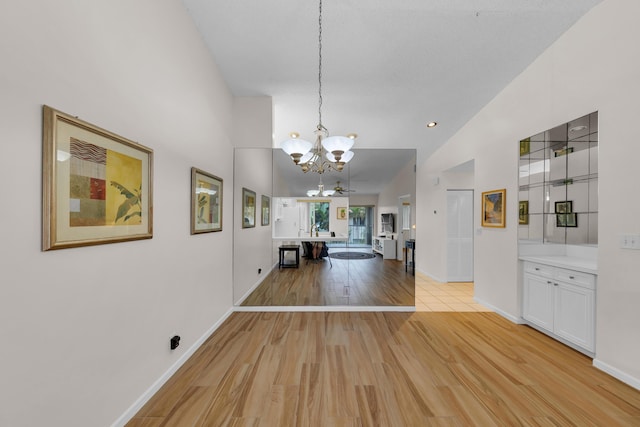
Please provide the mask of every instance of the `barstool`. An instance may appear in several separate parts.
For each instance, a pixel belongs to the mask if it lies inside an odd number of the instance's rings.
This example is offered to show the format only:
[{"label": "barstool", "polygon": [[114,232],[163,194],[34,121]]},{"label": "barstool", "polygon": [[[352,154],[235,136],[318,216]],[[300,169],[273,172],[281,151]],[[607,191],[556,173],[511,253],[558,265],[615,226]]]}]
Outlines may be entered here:
[{"label": "barstool", "polygon": [[[299,245],[293,245],[287,244],[289,245],[281,245],[279,248],[279,268],[299,268]],[[295,252],[295,263],[284,263],[285,255],[286,251],[291,251]]]}]

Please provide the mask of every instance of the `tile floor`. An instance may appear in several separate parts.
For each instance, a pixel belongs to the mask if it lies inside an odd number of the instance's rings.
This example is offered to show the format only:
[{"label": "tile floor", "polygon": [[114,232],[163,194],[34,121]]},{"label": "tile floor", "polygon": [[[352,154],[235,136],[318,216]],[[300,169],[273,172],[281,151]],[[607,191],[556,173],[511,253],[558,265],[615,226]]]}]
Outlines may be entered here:
[{"label": "tile floor", "polygon": [[416,287],[416,311],[420,312],[431,311],[443,312],[448,311],[492,311],[473,300],[474,287],[473,282],[463,283],[444,283],[438,282],[423,274],[416,272],[416,277],[415,281]]}]

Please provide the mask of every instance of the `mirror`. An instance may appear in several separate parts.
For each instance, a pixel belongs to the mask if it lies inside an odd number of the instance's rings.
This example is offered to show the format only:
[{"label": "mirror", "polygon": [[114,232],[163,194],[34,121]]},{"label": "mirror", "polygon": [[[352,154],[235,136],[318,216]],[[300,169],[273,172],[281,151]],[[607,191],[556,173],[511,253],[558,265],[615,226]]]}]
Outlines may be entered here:
[{"label": "mirror", "polygon": [[[413,274],[405,272],[403,256],[404,239],[412,238],[410,231],[401,230],[399,223],[392,231],[385,233],[385,238],[396,251],[384,259],[382,255],[373,252],[373,239],[382,234],[382,213],[392,215],[400,222],[403,215],[403,206],[415,206],[415,150],[354,149],[355,156],[341,172],[305,173],[280,149],[237,148],[235,156],[234,188],[256,185],[261,181],[269,180],[272,217],[268,242],[254,230],[234,229],[234,304],[244,306],[312,306],[335,305],[368,306],[415,306],[415,283]],[[247,245],[261,245],[262,259],[260,267],[243,255],[244,251],[252,251]],[[265,168],[248,160],[258,157],[256,151],[269,150],[272,167]],[[248,240],[249,235],[255,237],[255,241]],[[271,174],[267,179],[266,168]],[[262,272],[256,276],[254,270]]]},{"label": "mirror", "polygon": [[520,141],[519,184],[519,223],[518,234],[521,242],[584,245],[597,245],[598,207],[598,113],[595,112],[524,139]]}]

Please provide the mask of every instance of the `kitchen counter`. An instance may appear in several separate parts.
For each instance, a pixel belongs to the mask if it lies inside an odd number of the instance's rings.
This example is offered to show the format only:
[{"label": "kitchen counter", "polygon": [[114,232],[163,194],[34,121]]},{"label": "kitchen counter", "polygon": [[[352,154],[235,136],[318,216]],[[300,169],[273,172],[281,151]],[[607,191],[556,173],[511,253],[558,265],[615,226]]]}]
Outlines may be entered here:
[{"label": "kitchen counter", "polygon": [[303,242],[301,241],[310,242],[316,242],[321,241],[325,242],[338,241],[348,241],[348,236],[340,236],[332,237],[328,235],[325,236],[321,235],[317,237],[315,236],[311,237],[307,236],[299,237],[273,237],[273,240],[280,241],[286,241]]},{"label": "kitchen counter", "polygon": [[593,259],[560,255],[528,255],[519,257],[520,260],[533,262],[572,270],[596,275],[598,274],[597,261]]}]

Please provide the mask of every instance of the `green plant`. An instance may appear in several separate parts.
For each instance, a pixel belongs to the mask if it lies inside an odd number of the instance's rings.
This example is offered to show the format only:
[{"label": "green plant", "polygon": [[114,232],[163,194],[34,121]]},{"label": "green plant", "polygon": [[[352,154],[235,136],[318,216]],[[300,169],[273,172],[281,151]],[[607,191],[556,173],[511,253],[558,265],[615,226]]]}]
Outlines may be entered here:
[{"label": "green plant", "polygon": [[198,218],[197,216],[198,223],[208,223],[208,222],[204,217],[204,209],[208,202],[208,198],[206,194],[201,194],[199,198],[198,199]]},{"label": "green plant", "polygon": [[[123,222],[127,222],[131,218],[137,216],[141,218],[142,216],[142,209],[141,202],[142,192],[141,187],[138,189],[134,189],[132,192],[122,185],[114,181],[109,183],[120,191],[120,194],[125,196],[125,200],[118,208],[115,220],[116,224],[119,219],[123,218]],[[137,211],[129,212],[137,207]]]}]

